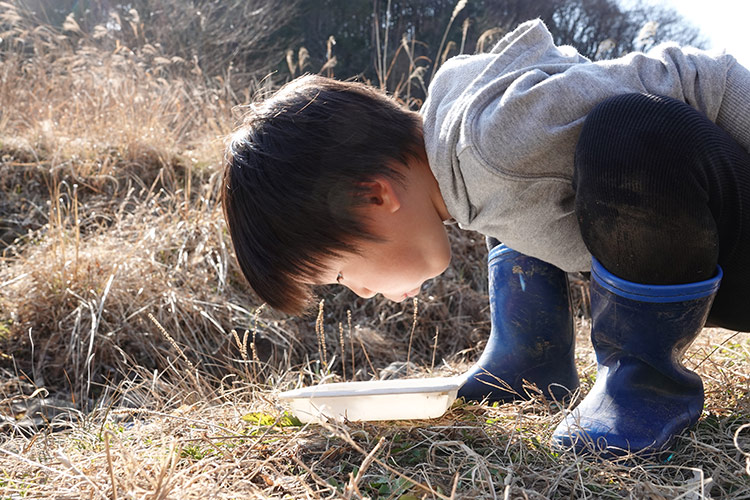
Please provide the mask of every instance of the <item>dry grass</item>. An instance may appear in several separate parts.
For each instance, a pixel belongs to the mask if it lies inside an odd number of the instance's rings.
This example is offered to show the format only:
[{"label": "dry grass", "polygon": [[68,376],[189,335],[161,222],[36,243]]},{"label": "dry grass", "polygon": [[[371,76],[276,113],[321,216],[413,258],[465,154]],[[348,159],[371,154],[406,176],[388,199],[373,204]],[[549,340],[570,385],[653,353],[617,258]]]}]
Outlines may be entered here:
[{"label": "dry grass", "polygon": [[[699,343],[690,350],[688,365],[701,373],[707,386],[707,407],[699,424],[679,438],[671,454],[658,461],[631,458],[626,464],[557,453],[547,440],[561,413],[540,400],[497,406],[457,404],[438,420],[367,424],[296,425],[279,407],[269,388],[241,375],[225,379],[221,384],[207,383],[186,361],[174,358],[171,369],[183,375],[182,382],[162,380],[162,374],[142,373],[117,387],[123,401],[138,402],[129,408],[98,407],[90,413],[77,415],[64,432],[8,436],[1,449],[4,477],[1,484],[7,497],[15,493],[33,498],[291,498],[622,498],[749,498],[750,494],[746,460],[749,456],[747,376],[731,370],[750,361],[747,343],[728,342],[714,352],[715,346],[732,337],[731,331],[707,330]],[[594,370],[590,349],[579,349],[579,365],[583,367],[584,392],[589,388]],[[276,382],[280,390],[295,385],[298,373],[291,371]]]},{"label": "dry grass", "polygon": [[[484,243],[477,235],[450,229],[455,261],[450,271],[428,284],[419,300],[416,327],[413,303],[393,304],[379,298],[365,301],[342,289],[322,289],[325,305],[319,317],[291,318],[263,309],[244,286],[233,259],[217,200],[222,137],[232,129],[231,106],[245,101],[262,87],[260,83],[239,93],[225,81],[174,68],[152,54],[102,46],[93,39],[28,24],[7,3],[0,3],[5,32],[0,61],[0,466],[0,498],[105,498],[109,499],[284,498],[750,498],[750,404],[749,389],[750,343],[746,334],[707,329],[688,353],[687,365],[701,374],[706,384],[706,407],[700,423],[678,439],[671,454],[658,461],[632,458],[627,464],[561,454],[549,447],[549,435],[563,414],[542,399],[499,406],[457,404],[442,418],[432,421],[301,426],[286,414],[274,395],[278,391],[328,380],[364,380],[392,370],[394,362],[412,361],[412,376],[460,373],[481,350],[489,328]],[[578,361],[585,395],[596,372],[585,319],[585,284],[577,279],[574,288],[579,319]]]}]

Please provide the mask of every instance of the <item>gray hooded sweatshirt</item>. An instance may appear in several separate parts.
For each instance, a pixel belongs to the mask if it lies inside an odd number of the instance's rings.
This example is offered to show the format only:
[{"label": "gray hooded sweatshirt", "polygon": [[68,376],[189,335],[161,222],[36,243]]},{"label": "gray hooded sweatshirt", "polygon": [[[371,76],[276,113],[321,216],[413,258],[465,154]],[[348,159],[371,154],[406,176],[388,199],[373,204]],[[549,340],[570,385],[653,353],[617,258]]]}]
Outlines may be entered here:
[{"label": "gray hooded sweatshirt", "polygon": [[728,54],[714,54],[670,44],[658,46],[646,54],[634,53],[616,60],[591,62],[569,46],[555,46],[551,34],[539,19],[522,24],[497,43],[490,53],[458,56],[447,60],[432,80],[422,111],[425,142],[429,162],[449,211],[459,226],[493,237],[520,252],[553,264],[566,271],[589,271],[591,257],[582,240],[574,211],[574,192],[572,186],[574,151],[584,118],[592,107],[610,96],[638,92],[670,96],[694,106],[731,135],[750,152],[750,72]]}]

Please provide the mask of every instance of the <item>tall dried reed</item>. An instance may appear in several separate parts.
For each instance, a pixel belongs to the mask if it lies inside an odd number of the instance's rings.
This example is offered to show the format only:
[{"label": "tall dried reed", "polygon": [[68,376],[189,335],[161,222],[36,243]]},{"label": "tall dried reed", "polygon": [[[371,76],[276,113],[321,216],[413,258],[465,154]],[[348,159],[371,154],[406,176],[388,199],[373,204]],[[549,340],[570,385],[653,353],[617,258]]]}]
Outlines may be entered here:
[{"label": "tall dried reed", "polygon": [[[105,25],[90,25],[85,18],[68,16],[58,29],[33,17],[20,1],[0,3],[0,275],[0,498],[402,498],[750,498],[747,375],[750,352],[746,340],[721,330],[706,334],[690,351],[687,366],[700,372],[707,386],[707,403],[701,423],[679,439],[672,456],[659,463],[636,459],[629,464],[590,460],[551,449],[548,437],[561,412],[543,398],[501,406],[457,404],[444,418],[427,422],[301,426],[276,402],[273,391],[330,380],[376,378],[392,361],[410,360],[416,367],[412,375],[458,373],[480,352],[489,330],[484,243],[479,235],[450,228],[455,263],[447,273],[424,286],[417,304],[391,304],[380,298],[365,301],[342,289],[320,289],[324,304],[317,317],[291,318],[264,309],[241,280],[218,207],[222,138],[232,130],[232,107],[274,87],[272,79],[260,77],[241,87],[231,66],[212,74],[203,61],[172,52],[150,35],[149,17],[131,11],[112,21],[128,32],[125,38],[111,37]],[[416,53],[417,40],[405,40],[379,63],[383,84],[411,107],[419,107],[410,86],[424,84],[430,61]],[[586,338],[587,319],[579,317],[578,358],[585,393],[594,381],[595,362]],[[586,311],[585,283],[577,280],[576,310]],[[288,63],[300,72],[308,68],[304,51]],[[408,73],[397,74],[396,58],[407,58]],[[334,61],[334,44],[330,40],[328,61]],[[177,0],[160,3],[175,9]]]}]

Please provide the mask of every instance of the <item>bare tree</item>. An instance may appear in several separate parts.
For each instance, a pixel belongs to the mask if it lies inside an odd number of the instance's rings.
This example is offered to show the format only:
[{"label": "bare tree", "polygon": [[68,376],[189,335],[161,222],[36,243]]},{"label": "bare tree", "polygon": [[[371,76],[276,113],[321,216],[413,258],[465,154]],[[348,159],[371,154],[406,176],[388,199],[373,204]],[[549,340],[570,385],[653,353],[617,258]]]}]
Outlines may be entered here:
[{"label": "bare tree", "polygon": [[689,23],[673,9],[640,1],[628,10],[623,10],[619,3],[608,0],[569,0],[564,2],[554,2],[556,6],[550,19],[545,19],[552,33],[556,43],[573,45],[584,55],[592,59],[608,59],[618,57],[634,51],[647,49],[656,44],[666,41],[675,41],[684,45],[705,46],[705,39],[701,37],[698,29]]},{"label": "bare tree", "polygon": [[526,20],[540,18],[547,24],[557,44],[573,45],[584,55],[592,59],[614,58],[668,40],[699,46],[705,45],[697,28],[689,24],[675,11],[668,8],[639,2],[626,9],[616,0],[471,0],[464,2],[457,0],[305,0],[288,29],[298,37],[294,50],[304,47],[309,55],[309,71],[316,71],[325,65],[331,51],[325,42],[332,36],[337,41],[332,53],[336,58],[335,75],[342,78],[358,75],[374,82],[386,80],[389,90],[404,85],[416,66],[422,65],[430,67],[420,75],[426,85],[434,67],[447,57],[489,49],[496,40]]}]

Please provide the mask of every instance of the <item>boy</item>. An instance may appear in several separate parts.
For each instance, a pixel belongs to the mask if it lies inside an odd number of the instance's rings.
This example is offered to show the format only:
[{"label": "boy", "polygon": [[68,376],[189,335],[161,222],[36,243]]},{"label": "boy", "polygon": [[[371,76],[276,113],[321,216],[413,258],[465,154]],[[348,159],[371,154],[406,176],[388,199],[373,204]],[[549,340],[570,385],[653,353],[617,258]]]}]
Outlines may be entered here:
[{"label": "boy", "polygon": [[617,60],[591,63],[570,47],[556,47],[544,24],[537,20],[522,24],[486,54],[455,57],[444,64],[431,83],[427,100],[418,116],[365,86],[309,76],[293,81],[268,100],[255,105],[229,145],[222,201],[240,267],[258,295],[272,306],[292,313],[303,310],[314,284],[341,283],[365,298],[380,293],[396,301],[417,294],[422,283],[445,270],[451,254],[443,223],[454,222],[488,236],[492,329],[488,345],[459,395],[469,399],[507,400],[523,395],[523,381],[532,382],[554,399],[578,387],[566,272],[591,271],[592,338],[599,366],[596,384],[583,401],[558,425],[553,438],[559,445],[617,453],[624,451],[660,451],[701,415],[704,390],[700,378],[681,364],[681,356],[707,321],[719,326],[750,332],[750,122],[750,73],[730,56],[668,46]]}]

